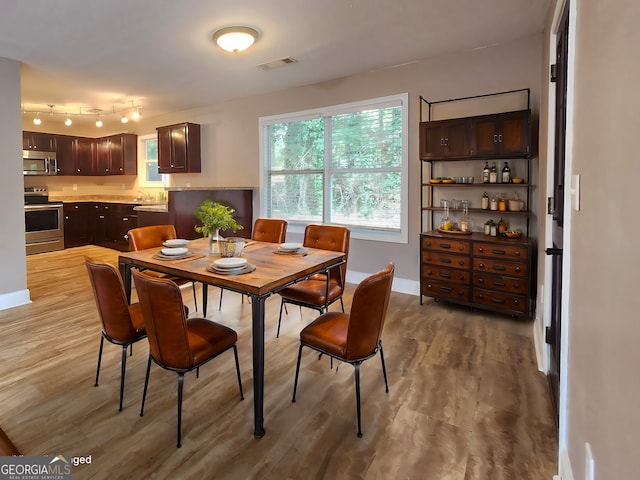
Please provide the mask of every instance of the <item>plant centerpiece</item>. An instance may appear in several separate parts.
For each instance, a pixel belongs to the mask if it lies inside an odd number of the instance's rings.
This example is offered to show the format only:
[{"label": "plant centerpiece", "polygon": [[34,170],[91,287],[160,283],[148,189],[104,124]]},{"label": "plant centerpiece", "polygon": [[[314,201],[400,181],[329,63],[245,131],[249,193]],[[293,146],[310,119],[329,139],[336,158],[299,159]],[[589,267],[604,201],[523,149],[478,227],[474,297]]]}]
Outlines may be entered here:
[{"label": "plant centerpiece", "polygon": [[210,252],[214,253],[218,242],[221,238],[219,234],[220,230],[238,230],[243,229],[243,226],[239,225],[233,216],[236,211],[232,208],[210,200],[204,200],[194,212],[196,218],[203,223],[195,227],[195,231],[210,239]]}]

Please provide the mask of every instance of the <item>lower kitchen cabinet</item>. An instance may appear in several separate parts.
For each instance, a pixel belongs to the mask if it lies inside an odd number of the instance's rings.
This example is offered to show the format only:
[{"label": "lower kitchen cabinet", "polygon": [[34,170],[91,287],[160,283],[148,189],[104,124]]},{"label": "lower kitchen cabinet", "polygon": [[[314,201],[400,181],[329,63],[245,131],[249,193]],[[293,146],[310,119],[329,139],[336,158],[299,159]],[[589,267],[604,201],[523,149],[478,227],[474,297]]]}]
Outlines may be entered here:
[{"label": "lower kitchen cabinet", "polygon": [[462,236],[435,232],[421,233],[421,266],[420,287],[421,299],[425,296],[518,316],[528,317],[532,316],[534,300],[532,290],[534,283],[532,278],[533,252],[530,239],[509,239],[501,237],[488,237],[480,233]]},{"label": "lower kitchen cabinet", "polygon": [[137,227],[137,213],[133,210],[136,205],[130,204],[109,203],[103,202],[76,202],[64,204],[65,230],[65,248],[93,244],[123,251],[128,251],[128,240],[126,235],[129,230]]}]

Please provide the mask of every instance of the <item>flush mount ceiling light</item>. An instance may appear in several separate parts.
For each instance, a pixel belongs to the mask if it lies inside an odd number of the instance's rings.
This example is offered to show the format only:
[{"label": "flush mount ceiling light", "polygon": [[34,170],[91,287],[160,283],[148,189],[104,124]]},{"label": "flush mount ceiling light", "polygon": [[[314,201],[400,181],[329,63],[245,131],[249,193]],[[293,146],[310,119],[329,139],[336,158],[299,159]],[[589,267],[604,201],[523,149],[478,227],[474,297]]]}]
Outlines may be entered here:
[{"label": "flush mount ceiling light", "polygon": [[226,27],[216,31],[212,37],[213,41],[224,50],[235,53],[245,50],[251,46],[258,39],[258,33],[254,28],[243,26],[232,26],[230,27]]}]

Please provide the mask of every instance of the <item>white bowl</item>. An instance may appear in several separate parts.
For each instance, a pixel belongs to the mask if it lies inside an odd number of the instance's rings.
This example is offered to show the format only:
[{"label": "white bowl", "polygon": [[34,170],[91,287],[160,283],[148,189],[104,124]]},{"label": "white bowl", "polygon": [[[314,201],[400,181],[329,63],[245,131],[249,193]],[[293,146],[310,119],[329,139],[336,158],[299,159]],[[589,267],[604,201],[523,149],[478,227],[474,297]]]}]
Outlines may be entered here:
[{"label": "white bowl", "polygon": [[282,243],[280,246],[280,250],[287,251],[294,251],[300,249],[303,245],[300,243]]},{"label": "white bowl", "polygon": [[230,269],[237,268],[243,266],[247,263],[247,259],[240,257],[224,257],[226,258],[221,258],[214,261],[213,263],[216,268],[223,269]]},{"label": "white bowl", "polygon": [[163,255],[172,256],[177,256],[186,254],[190,250],[187,248],[164,248],[160,251]]},{"label": "white bowl", "polygon": [[189,244],[189,240],[183,239],[169,239],[165,241],[164,242],[164,246],[167,247],[184,247]]}]

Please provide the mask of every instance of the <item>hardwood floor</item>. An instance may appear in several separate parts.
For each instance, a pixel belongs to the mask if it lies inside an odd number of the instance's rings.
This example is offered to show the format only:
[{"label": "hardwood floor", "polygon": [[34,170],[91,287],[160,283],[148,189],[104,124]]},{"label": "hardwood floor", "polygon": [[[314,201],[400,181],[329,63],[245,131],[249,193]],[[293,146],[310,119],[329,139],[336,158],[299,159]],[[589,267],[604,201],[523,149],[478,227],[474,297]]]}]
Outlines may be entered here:
[{"label": "hardwood floor", "polygon": [[[368,360],[362,366],[363,439],[356,436],[353,367],[343,364],[331,371],[328,359],[304,349],[296,404],[290,403],[300,329],[317,314],[291,307],[283,319],[280,339],[275,338],[280,297],[267,300],[265,388],[265,438],[253,438],[251,306],[237,294],[226,291],[221,312],[217,311],[218,289],[210,289],[210,318],[236,329],[245,400],[239,400],[232,353],[222,355],[202,368],[198,379],[193,373],[185,376],[182,448],[176,449],[177,374],[152,367],[144,418],[139,413],[148,349],[146,342],[137,343],[128,359],[123,412],[118,412],[121,347],[105,344],[99,387],[93,387],[101,327],[83,261],[85,255],[116,264],[118,252],[98,247],[82,247],[27,257],[28,283],[33,303],[0,312],[0,424],[24,455],[52,455],[91,456],[91,464],[73,467],[73,479],[185,479],[363,479],[530,480],[550,479],[556,471],[557,441],[546,379],[536,368],[530,323],[426,300],[423,306],[415,296],[393,293],[383,336],[390,391],[386,395],[379,358]],[[186,287],[183,294],[194,315],[192,291]],[[351,285],[344,301],[348,310],[354,286]]]}]

